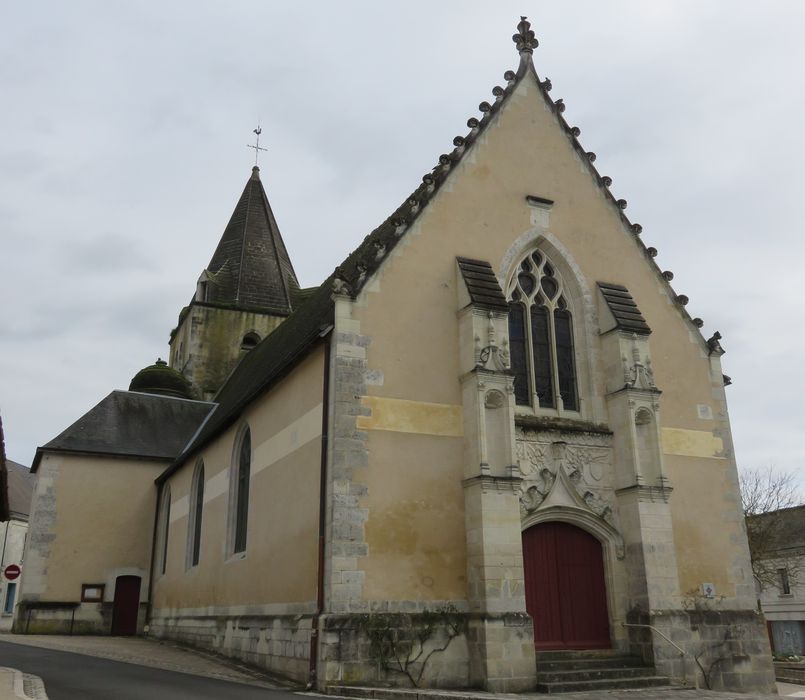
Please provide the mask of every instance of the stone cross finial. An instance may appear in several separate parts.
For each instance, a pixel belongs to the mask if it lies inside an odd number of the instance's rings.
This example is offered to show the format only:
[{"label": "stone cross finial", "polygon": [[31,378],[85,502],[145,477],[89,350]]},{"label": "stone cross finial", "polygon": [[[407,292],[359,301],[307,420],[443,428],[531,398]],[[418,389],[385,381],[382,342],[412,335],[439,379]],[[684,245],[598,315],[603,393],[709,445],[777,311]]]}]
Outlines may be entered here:
[{"label": "stone cross finial", "polygon": [[518,32],[513,35],[512,39],[515,43],[518,51],[521,55],[526,54],[533,54],[533,49],[538,46],[538,42],[533,31],[530,24],[525,16],[521,16],[521,20],[517,26]]}]

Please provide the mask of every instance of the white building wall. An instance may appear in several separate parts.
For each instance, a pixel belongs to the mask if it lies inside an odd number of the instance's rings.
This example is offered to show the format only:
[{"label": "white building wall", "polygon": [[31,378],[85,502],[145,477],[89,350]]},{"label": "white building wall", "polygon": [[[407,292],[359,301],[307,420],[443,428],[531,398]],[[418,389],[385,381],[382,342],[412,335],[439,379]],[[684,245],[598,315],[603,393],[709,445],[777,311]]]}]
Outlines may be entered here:
[{"label": "white building wall", "polygon": [[14,611],[19,595],[21,576],[13,581],[8,581],[3,573],[8,565],[15,564],[22,568],[24,547],[28,528],[28,522],[19,520],[12,520],[0,523],[0,631],[6,631],[11,629]]}]

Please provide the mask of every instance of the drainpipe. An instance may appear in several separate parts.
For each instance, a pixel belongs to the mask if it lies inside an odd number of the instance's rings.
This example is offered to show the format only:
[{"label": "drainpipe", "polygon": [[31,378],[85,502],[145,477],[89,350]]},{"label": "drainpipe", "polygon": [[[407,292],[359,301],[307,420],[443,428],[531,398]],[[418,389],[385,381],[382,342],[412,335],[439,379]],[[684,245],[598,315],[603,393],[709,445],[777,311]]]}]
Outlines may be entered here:
[{"label": "drainpipe", "polygon": [[146,612],[144,626],[149,628],[150,633],[150,624],[152,612],[153,600],[154,568],[154,562],[156,549],[157,531],[158,519],[160,511],[160,499],[163,488],[163,484],[159,483],[156,489],[156,501],[152,534],[152,541],[149,572],[148,597],[146,605]]},{"label": "drainpipe", "polygon": [[329,408],[330,364],[331,346],[329,340],[324,344],[324,360],[322,414],[322,424],[319,513],[318,544],[317,585],[316,611],[311,624],[311,635],[309,655],[309,676],[308,689],[315,688],[317,683],[319,638],[320,634],[320,617],[324,608],[324,579],[326,515],[327,467],[328,441]]}]

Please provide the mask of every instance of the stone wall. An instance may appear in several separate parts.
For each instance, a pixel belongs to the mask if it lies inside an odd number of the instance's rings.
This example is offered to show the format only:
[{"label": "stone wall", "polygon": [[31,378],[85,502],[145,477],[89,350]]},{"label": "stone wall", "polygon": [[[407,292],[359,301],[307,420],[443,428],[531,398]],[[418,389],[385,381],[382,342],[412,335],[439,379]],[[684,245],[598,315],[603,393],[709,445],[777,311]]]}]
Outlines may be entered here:
[{"label": "stone wall", "polygon": [[762,616],[751,610],[661,610],[648,613],[633,611],[629,616],[629,624],[651,625],[659,630],[685,651],[684,661],[677,649],[660,636],[646,628],[630,628],[631,651],[654,663],[659,673],[671,677],[676,683],[686,679],[688,685],[693,685],[696,677],[700,687],[716,690],[735,690],[748,693],[775,693],[775,676],[766,629]]},{"label": "stone wall", "polygon": [[270,672],[304,684],[309,679],[309,665],[312,624],[312,615],[297,614],[271,616],[241,616],[153,617],[148,632],[152,636],[176,641],[192,646],[210,650],[228,657],[236,658]]},{"label": "stone wall", "polygon": [[[113,612],[113,602],[88,603],[23,601],[17,606],[13,628],[15,634],[62,634],[85,635],[111,635]],[[138,631],[142,630],[144,625],[147,605],[141,602],[138,614]]]},{"label": "stone wall", "polygon": [[373,684],[412,687],[412,682],[406,672],[417,679],[419,687],[450,688],[465,688],[470,686],[470,671],[467,626],[469,616],[465,613],[455,614],[461,629],[449,631],[443,621],[438,623],[424,642],[424,649],[416,639],[416,632],[423,629],[423,613],[374,613],[370,615],[340,614],[327,615],[322,618],[322,635],[320,655],[320,688],[333,683],[362,685]]},{"label": "stone wall", "polygon": [[484,687],[492,677],[499,679],[508,676],[509,684],[497,683],[500,692],[515,692],[533,689],[534,677],[533,638],[531,619],[526,614],[483,614],[452,611],[446,614],[437,610],[415,613],[336,614],[323,616],[319,674],[319,688],[324,689],[329,685],[371,685],[452,689]]}]

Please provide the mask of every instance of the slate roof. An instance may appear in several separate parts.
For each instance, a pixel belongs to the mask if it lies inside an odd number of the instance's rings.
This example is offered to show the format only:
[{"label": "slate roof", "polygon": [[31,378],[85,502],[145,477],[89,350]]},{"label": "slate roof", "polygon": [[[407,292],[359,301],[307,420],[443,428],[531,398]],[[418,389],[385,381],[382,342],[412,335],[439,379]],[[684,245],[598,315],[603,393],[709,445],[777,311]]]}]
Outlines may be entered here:
[{"label": "slate roof", "polygon": [[616,327],[625,330],[641,335],[648,335],[652,332],[627,288],[619,284],[598,282],[598,286],[608,307],[616,321]]},{"label": "slate roof", "polygon": [[259,176],[259,168],[255,166],[208,266],[208,302],[248,308],[263,309],[289,315],[292,309],[292,296],[299,287],[293,267]]},{"label": "slate roof", "polygon": [[490,263],[485,261],[476,260],[460,257],[456,259],[473,305],[487,309],[508,312],[509,308],[496,276]]},{"label": "slate roof", "polygon": [[111,393],[88,412],[55,438],[38,449],[31,470],[36,471],[43,452],[71,452],[162,460],[172,460],[178,455],[213,408],[213,403],[116,390]]},{"label": "slate roof", "polygon": [[805,504],[795,507],[787,508],[747,517],[747,526],[750,530],[754,527],[766,530],[768,540],[765,548],[772,557],[776,551],[783,555],[788,551],[805,550]]},{"label": "slate roof", "polygon": [[11,460],[7,460],[8,494],[10,518],[20,520],[27,520],[29,515],[34,482],[34,477],[28,468]]}]

